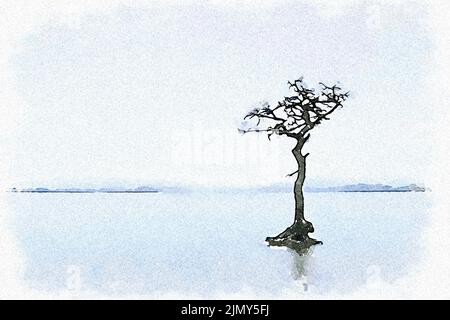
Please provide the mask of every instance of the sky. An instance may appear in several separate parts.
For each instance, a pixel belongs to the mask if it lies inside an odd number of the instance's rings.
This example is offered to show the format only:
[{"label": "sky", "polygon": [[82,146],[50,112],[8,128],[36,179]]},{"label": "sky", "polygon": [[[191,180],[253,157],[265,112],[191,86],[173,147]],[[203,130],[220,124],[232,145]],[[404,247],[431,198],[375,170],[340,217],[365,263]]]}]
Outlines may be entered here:
[{"label": "sky", "polygon": [[9,186],[82,186],[156,184],[214,186],[246,186],[290,182],[286,175],[295,170],[295,161],[290,151],[295,143],[286,137],[269,140],[263,135],[240,135],[237,130],[246,112],[263,102],[275,103],[289,93],[286,81],[303,76],[307,84],[315,87],[319,81],[339,84],[352,93],[344,108],[337,111],[330,120],[313,130],[308,146],[307,184],[330,185],[361,182],[398,184],[424,183],[430,158],[432,136],[428,134],[435,117],[424,80],[434,67],[431,57],[433,46],[425,22],[427,9],[419,4],[405,6],[403,2],[353,2],[337,9],[301,1],[289,1],[257,6],[198,1],[193,3],[162,5],[119,5],[111,10],[95,10],[71,19],[56,17],[30,29],[19,37],[7,65],[21,108],[9,107],[17,112],[17,125],[2,147],[8,156]]}]

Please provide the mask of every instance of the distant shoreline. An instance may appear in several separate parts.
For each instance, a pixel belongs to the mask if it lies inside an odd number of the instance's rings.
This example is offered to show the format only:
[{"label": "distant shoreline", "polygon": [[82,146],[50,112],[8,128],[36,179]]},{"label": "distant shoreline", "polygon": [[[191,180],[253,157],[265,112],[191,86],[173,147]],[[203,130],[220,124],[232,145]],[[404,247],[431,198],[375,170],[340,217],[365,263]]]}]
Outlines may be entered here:
[{"label": "distant shoreline", "polygon": [[27,191],[9,191],[7,192],[16,193],[158,193],[161,191],[125,191],[127,190],[119,191],[60,191],[54,190],[44,191],[31,190]]},{"label": "distant shoreline", "polygon": [[425,192],[425,190],[420,190],[416,191],[412,190],[341,190],[337,191],[304,191],[307,193],[378,193],[383,192],[381,193],[404,192]]},{"label": "distant shoreline", "polygon": [[[223,187],[219,188],[209,187],[198,188],[180,187],[160,187],[140,186],[135,188],[117,187],[87,188],[56,188],[54,189],[42,187],[32,188],[13,188],[4,191],[14,193],[77,193],[81,194],[94,193],[147,193],[155,193],[166,192],[170,193],[187,192],[232,192],[253,193],[292,192],[292,187],[285,184],[281,185],[273,185],[262,187]],[[381,192],[385,193],[394,192],[425,192],[430,191],[430,189],[413,184],[397,187],[381,184],[368,184],[361,183],[357,184],[328,187],[304,187],[304,193],[339,193],[343,192],[362,193],[368,193]]]},{"label": "distant shoreline", "polygon": [[[5,191],[11,193],[49,193],[56,194],[54,193],[67,194],[86,194],[105,193],[126,194],[124,193],[133,194],[158,193],[160,193],[163,191],[102,191],[57,191],[53,190],[47,191],[42,191],[30,190],[28,191]],[[416,191],[412,190],[337,190],[333,191],[319,190],[312,191],[310,190],[306,190],[305,193],[404,193],[427,192],[424,190],[420,190]],[[288,193],[292,190],[285,190],[281,191],[277,190],[272,192],[281,193]],[[271,191],[254,190],[254,192],[261,192],[266,193]],[[244,192],[248,192],[251,190],[238,190]],[[220,192],[224,190],[217,190]]]}]

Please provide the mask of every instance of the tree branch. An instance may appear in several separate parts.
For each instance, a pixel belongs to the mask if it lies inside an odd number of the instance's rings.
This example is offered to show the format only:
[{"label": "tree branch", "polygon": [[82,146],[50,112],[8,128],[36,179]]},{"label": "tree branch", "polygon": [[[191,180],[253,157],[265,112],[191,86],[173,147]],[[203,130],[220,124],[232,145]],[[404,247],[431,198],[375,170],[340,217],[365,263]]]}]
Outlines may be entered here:
[{"label": "tree branch", "polygon": [[298,173],[299,170],[296,170],[296,171],[286,175],[286,177],[290,177]]}]

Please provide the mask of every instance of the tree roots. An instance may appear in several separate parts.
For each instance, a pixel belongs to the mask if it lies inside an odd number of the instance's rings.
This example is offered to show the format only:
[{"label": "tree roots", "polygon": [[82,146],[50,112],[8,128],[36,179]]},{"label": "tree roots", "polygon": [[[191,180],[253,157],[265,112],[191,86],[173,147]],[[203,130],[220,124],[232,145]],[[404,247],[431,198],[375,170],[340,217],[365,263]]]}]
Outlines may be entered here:
[{"label": "tree roots", "polygon": [[269,246],[287,247],[296,251],[301,255],[306,253],[311,246],[324,243],[315,239],[309,237],[308,233],[315,231],[311,223],[305,220],[296,222],[289,227],[284,231],[275,237],[267,237],[266,240]]}]

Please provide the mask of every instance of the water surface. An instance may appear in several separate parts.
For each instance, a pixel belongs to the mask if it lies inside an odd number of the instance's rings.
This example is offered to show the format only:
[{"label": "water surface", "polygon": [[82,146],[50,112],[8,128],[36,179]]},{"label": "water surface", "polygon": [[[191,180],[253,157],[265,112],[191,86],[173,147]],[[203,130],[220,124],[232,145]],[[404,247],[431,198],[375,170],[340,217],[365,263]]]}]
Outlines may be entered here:
[{"label": "water surface", "polygon": [[[157,296],[174,292],[184,295],[209,297],[246,291],[276,296],[291,288],[297,288],[300,297],[308,288],[320,293],[326,293],[331,290],[344,293],[352,291],[366,284],[369,275],[374,273],[384,281],[391,282],[405,275],[423,254],[419,237],[428,219],[427,209],[429,205],[426,193],[306,193],[306,217],[315,224],[314,237],[323,241],[324,245],[315,247],[309,255],[300,258],[291,250],[278,250],[267,247],[264,242],[266,236],[276,235],[291,223],[293,216],[293,196],[288,193],[209,193],[109,194],[34,194],[12,193],[7,196],[13,212],[12,226],[26,259],[25,274],[27,283],[34,288],[52,291],[65,289],[76,272],[82,290],[92,290],[106,294],[149,294]],[[299,280],[309,286],[298,286]]]}]

